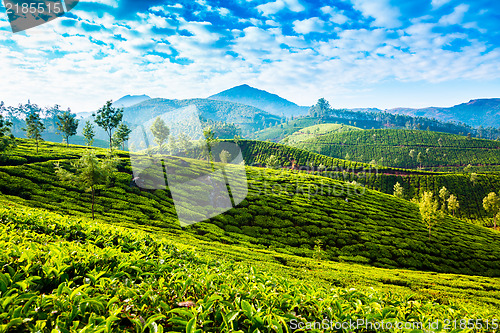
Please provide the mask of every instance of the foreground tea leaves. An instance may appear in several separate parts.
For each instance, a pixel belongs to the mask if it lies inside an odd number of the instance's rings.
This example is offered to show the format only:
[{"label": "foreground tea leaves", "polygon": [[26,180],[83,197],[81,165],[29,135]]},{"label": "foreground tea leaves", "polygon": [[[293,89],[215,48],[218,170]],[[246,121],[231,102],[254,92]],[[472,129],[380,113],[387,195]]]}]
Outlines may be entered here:
[{"label": "foreground tea leaves", "polygon": [[[290,323],[320,322],[328,318],[332,323],[353,321],[420,322],[426,325],[438,319],[469,319],[470,315],[461,307],[414,299],[413,295],[399,295],[339,288],[287,280],[275,273],[265,273],[238,263],[203,258],[192,252],[180,251],[165,240],[140,231],[108,226],[83,219],[64,217],[41,210],[13,206],[0,209],[0,318],[0,332],[269,332],[300,332],[308,329],[292,329]],[[323,330],[316,326],[308,331],[318,332]],[[441,326],[437,331],[450,331]],[[455,331],[467,332],[472,330],[463,329]]]}]

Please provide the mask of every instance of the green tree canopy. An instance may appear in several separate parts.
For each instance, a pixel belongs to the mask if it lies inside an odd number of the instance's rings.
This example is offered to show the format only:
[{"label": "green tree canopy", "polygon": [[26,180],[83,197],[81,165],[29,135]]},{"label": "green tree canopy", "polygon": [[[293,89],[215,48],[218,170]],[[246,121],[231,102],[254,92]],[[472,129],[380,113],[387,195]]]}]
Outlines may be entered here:
[{"label": "green tree canopy", "polygon": [[494,228],[496,231],[497,227],[497,220],[500,215],[500,197],[494,192],[490,192],[483,200],[483,205],[484,209],[488,212],[491,212],[493,215]]},{"label": "green tree canopy", "polygon": [[113,144],[120,148],[120,145],[124,151],[125,149],[125,143],[129,138],[131,132],[132,132],[130,128],[125,124],[121,123],[117,128],[113,136],[112,141],[113,139]]},{"label": "green tree canopy", "polygon": [[404,196],[404,189],[398,181],[394,186],[393,188],[394,192],[393,191],[394,195],[395,196],[399,198],[403,198]]},{"label": "green tree canopy", "polygon": [[157,117],[150,128],[154,138],[154,141],[159,145],[161,150],[163,144],[166,143],[170,134],[170,130],[164,121],[164,120],[159,117]]},{"label": "green tree canopy", "polygon": [[112,150],[112,137],[114,129],[121,123],[123,116],[123,108],[116,108],[112,106],[112,101],[107,101],[105,105],[97,111],[97,113],[93,115],[95,123],[100,127],[105,130],[108,135],[109,139],[109,146]]},{"label": "green tree canopy", "polygon": [[457,210],[458,210],[460,206],[456,196],[452,194],[447,200],[448,204],[448,210],[452,212],[453,214],[454,217]]},{"label": "green tree canopy", "polygon": [[95,134],[96,134],[94,128],[94,127],[90,121],[87,121],[83,129],[83,135],[87,146],[92,146],[94,142]]},{"label": "green tree canopy", "polygon": [[94,219],[95,193],[96,185],[105,184],[116,169],[117,160],[109,154],[105,159],[98,159],[92,150],[87,150],[80,159],[72,163],[72,167],[76,170],[74,173],[64,169],[60,166],[59,162],[55,164],[56,175],[58,176],[61,181],[72,184],[88,192],[91,192],[92,204],[91,210],[92,212],[92,219]]},{"label": "green tree canopy", "polygon": [[61,114],[56,114],[57,122],[57,133],[62,135],[64,141],[65,141],[68,147],[69,144],[69,137],[76,135],[78,126],[79,120],[76,119],[76,115],[71,113],[69,109],[67,111]]},{"label": "green tree canopy", "polygon": [[38,154],[39,148],[39,141],[42,141],[42,134],[45,129],[45,127],[41,120],[39,113],[37,111],[33,111],[27,116],[26,121],[26,127],[22,129],[26,132],[26,136],[30,139],[34,139],[36,143],[36,150]]},{"label": "green tree canopy", "polygon": [[[11,131],[12,124],[11,122],[4,119],[3,115],[0,114],[0,153],[4,152],[5,151],[9,148],[15,145],[15,141],[13,135],[12,136]],[[4,104],[0,105],[0,110],[3,105]]]},{"label": "green tree canopy", "polygon": [[439,209],[439,205],[438,201],[434,199],[432,192],[424,192],[420,200],[417,202],[419,207],[420,212],[422,219],[428,230],[429,236],[429,241],[431,238],[431,229],[443,219],[443,213]]}]

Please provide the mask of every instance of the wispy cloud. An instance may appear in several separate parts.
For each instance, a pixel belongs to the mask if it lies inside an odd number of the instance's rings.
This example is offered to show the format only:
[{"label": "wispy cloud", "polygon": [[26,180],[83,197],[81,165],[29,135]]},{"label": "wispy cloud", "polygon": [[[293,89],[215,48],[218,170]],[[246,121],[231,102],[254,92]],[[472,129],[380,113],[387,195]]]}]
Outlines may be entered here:
[{"label": "wispy cloud", "polygon": [[400,15],[398,8],[394,7],[390,4],[389,0],[352,0],[355,9],[359,11],[366,17],[370,17],[374,19],[372,25],[377,27],[394,28],[401,26],[401,23],[399,19]]},{"label": "wispy cloud", "polygon": [[264,16],[268,16],[274,14],[275,14],[284,9],[287,9],[293,12],[300,12],[306,9],[298,0],[275,0],[277,1],[267,3],[257,6],[257,8]]}]

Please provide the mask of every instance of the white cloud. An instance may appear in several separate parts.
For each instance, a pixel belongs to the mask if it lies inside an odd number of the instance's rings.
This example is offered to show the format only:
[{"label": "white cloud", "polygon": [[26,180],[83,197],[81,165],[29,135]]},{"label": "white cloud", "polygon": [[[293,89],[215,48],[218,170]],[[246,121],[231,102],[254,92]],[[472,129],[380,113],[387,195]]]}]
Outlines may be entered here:
[{"label": "white cloud", "polygon": [[265,16],[273,15],[282,10],[286,8],[294,12],[301,12],[305,10],[305,7],[297,0],[276,0],[275,2],[271,2],[257,6],[256,8]]},{"label": "white cloud", "polygon": [[443,16],[439,21],[439,24],[444,25],[449,25],[460,24],[462,21],[466,12],[469,10],[469,5],[463,4],[461,4],[457,6],[451,14]]},{"label": "white cloud", "polygon": [[330,21],[339,25],[345,24],[350,19],[345,15],[343,10],[339,10],[330,6],[325,6],[319,9],[325,14],[329,15],[330,17]]},{"label": "white cloud", "polygon": [[267,20],[266,19],[265,24],[270,26],[277,27],[281,25],[277,22],[273,20]]},{"label": "white cloud", "polygon": [[294,31],[300,34],[308,34],[312,32],[323,32],[325,23],[320,19],[318,17],[315,17],[307,19],[301,21],[297,20],[293,22],[293,27]]},{"label": "white cloud", "polygon": [[226,8],[222,7],[218,8],[217,10],[221,16],[226,16],[231,14],[230,10]]},{"label": "white cloud", "polygon": [[434,10],[435,9],[439,8],[446,4],[450,2],[452,0],[432,0],[431,4]]},{"label": "white cloud", "polygon": [[350,0],[353,4],[355,9],[359,11],[366,17],[371,17],[375,19],[373,23],[374,26],[378,27],[395,28],[401,26],[399,18],[401,14],[397,8],[391,6],[389,0]]},{"label": "white cloud", "polygon": [[[435,32],[438,25],[432,17],[424,16],[411,21],[411,26],[391,31],[399,22],[399,11],[391,9],[387,1],[354,0],[364,16],[375,18],[374,27],[361,29],[342,29],[336,26],[337,37],[330,40],[312,41],[303,35],[315,31],[330,29],[334,24],[348,23],[347,14],[334,7],[326,6],[321,8],[321,17],[302,17],[294,22],[293,28],[302,35],[288,37],[278,22],[246,18],[244,26],[253,25],[242,30],[235,29],[226,31],[233,37],[226,47],[212,46],[225,35],[208,22],[194,22],[181,18],[163,18],[159,7],[138,15],[135,20],[118,21],[109,14],[96,14],[74,10],[77,19],[66,17],[20,34],[0,33],[0,52],[3,60],[0,65],[2,92],[8,104],[16,104],[29,98],[41,105],[60,104],[73,107],[78,111],[94,110],[107,100],[131,93],[140,93],[169,98],[181,98],[205,96],[231,86],[245,82],[276,93],[299,103],[310,104],[320,96],[353,95],[351,87],[374,85],[386,80],[409,82],[441,82],[458,79],[488,80],[500,78],[500,50],[462,34],[443,34]],[[193,36],[156,34],[154,27],[169,27],[188,30]],[[464,7],[457,6],[453,13],[442,18],[441,24],[463,21]],[[455,39],[467,39],[471,44],[457,52],[442,50]],[[278,0],[272,3],[276,8],[266,7],[261,12],[270,15],[288,7],[293,1]],[[102,27],[97,31],[87,33],[82,28],[82,23]],[[292,10],[299,11],[305,8],[296,0]],[[190,59],[186,63],[178,64],[179,58]],[[164,54],[179,57],[175,59],[165,58]],[[466,26],[475,27],[470,21]]]}]

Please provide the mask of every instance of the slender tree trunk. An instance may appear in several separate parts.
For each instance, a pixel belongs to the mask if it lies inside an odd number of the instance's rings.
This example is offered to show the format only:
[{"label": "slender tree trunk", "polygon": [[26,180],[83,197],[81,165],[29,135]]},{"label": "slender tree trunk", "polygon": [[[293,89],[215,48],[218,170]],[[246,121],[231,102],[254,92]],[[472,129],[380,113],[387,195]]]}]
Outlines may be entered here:
[{"label": "slender tree trunk", "polygon": [[38,142],[38,137],[36,140],[36,149],[37,155],[39,151]]},{"label": "slender tree trunk", "polygon": [[92,218],[94,221],[95,216],[94,218],[94,211],[95,195],[95,191],[94,186],[91,187],[92,191]]}]

